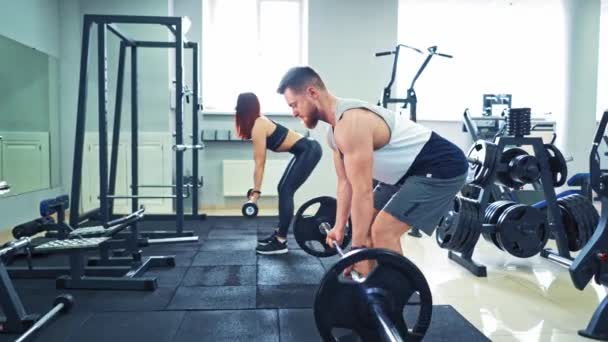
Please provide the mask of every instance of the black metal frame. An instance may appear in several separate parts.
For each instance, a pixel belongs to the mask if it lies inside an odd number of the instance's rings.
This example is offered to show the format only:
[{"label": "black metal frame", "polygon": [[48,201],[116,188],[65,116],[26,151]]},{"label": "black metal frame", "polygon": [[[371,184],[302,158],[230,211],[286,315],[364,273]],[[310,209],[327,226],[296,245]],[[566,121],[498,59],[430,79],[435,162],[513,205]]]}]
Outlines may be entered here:
[{"label": "black metal frame", "polygon": [[[137,48],[175,48],[175,146],[187,148],[173,148],[175,152],[175,186],[167,186],[175,189],[175,215],[147,215],[147,218],[163,218],[176,219],[176,232],[164,231],[149,232],[155,237],[192,236],[192,232],[183,231],[184,219],[204,219],[207,215],[198,213],[199,199],[198,192],[199,164],[198,150],[202,148],[199,144],[198,129],[198,114],[201,107],[199,103],[198,60],[198,43],[186,41],[183,35],[183,17],[132,16],[115,15],[85,15],[83,27],[75,146],[71,194],[70,225],[76,228],[83,218],[96,218],[105,224],[113,218],[113,199],[122,196],[115,196],[118,150],[123,93],[126,48],[130,48],[131,56],[131,184],[131,204],[133,212],[138,210],[138,198],[149,198],[157,196],[139,196],[138,171],[138,121]],[[79,208],[81,194],[83,155],[86,120],[87,74],[91,27],[97,23],[98,45],[98,99],[99,143],[100,207],[81,216]],[[111,156],[108,164],[107,100],[106,29],[121,39],[119,55],[114,123],[111,145]],[[185,95],[183,73],[183,60],[184,48],[191,49],[193,58],[192,145],[184,145],[183,128],[183,99]],[[119,23],[138,24],[153,24],[167,26],[175,38],[175,42],[139,41],[130,39],[114,25]],[[192,163],[193,181],[191,185],[192,215],[184,215],[184,152],[192,148]]]},{"label": "black metal frame", "polygon": [[[4,260],[0,260],[0,304],[5,319],[0,321],[1,328],[0,333],[21,333],[29,329],[39,317],[39,314],[28,314],[23,305],[4,264]],[[20,249],[29,248],[30,240],[26,238],[18,241],[19,246],[6,248],[7,254],[17,253]]]},{"label": "black metal frame", "polygon": [[[557,254],[550,249],[546,249],[541,252],[542,256],[552,261],[556,261],[551,256],[556,256],[563,259],[572,260],[568,246],[568,242],[564,227],[561,218],[561,214],[557,202],[557,198],[554,187],[547,154],[541,137],[498,137],[496,142],[498,153],[495,171],[490,175],[487,184],[491,184],[489,188],[481,188],[478,199],[480,212],[484,213],[487,207],[490,203],[490,199],[497,172],[505,172],[509,164],[500,162],[500,157],[506,146],[532,146],[540,167],[540,177],[541,185],[547,204],[547,211],[548,225],[552,235],[555,239],[558,249]],[[473,252],[479,238],[478,236],[477,240],[469,245],[461,254],[453,251],[448,251],[448,257],[465,268],[478,277],[483,277],[487,276],[486,267],[472,260]],[[493,233],[497,227],[492,224],[482,224],[482,232]]]},{"label": "black metal frame", "polygon": [[414,88],[415,83],[422,73],[434,55],[449,58],[453,58],[453,56],[437,52],[437,46],[432,46],[427,48],[428,54],[412,80],[409,88],[408,89],[406,98],[391,98],[391,89],[395,81],[397,65],[398,63],[400,48],[407,48],[422,54],[423,52],[419,49],[402,44],[398,44],[393,51],[380,52],[375,54],[376,57],[384,56],[393,54],[394,56],[392,67],[391,76],[388,84],[383,91],[383,97],[381,105],[386,108],[389,103],[397,103],[395,104],[403,103],[402,109],[410,106],[410,120],[416,122],[417,98]]},{"label": "black metal frame", "polygon": [[[608,123],[608,110],[603,115],[598,126],[590,153],[590,174],[591,186],[601,199],[601,213],[598,225],[592,236],[572,262],[565,260],[561,262],[564,266],[569,267],[570,275],[574,285],[578,290],[583,290],[594,277],[596,282],[608,288],[608,241],[608,171],[601,169],[600,157],[598,151],[598,146],[600,145]],[[578,331],[579,335],[599,340],[608,340],[608,296],[606,296],[598,306],[585,329]]]}]

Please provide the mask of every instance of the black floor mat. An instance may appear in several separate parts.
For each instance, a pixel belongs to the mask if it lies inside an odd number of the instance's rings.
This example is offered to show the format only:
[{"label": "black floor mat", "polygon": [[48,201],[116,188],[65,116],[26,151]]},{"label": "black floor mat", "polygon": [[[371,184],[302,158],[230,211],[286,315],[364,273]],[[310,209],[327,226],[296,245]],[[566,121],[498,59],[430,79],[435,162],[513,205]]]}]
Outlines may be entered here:
[{"label": "black floor mat", "polygon": [[[156,276],[158,287],[154,292],[125,291],[56,290],[54,280],[15,280],[14,284],[25,308],[28,313],[44,313],[50,308],[55,297],[62,293],[71,293],[75,299],[74,309],[68,314],[60,317],[43,330],[36,341],[86,342],[107,341],[117,342],[150,341],[192,342],[205,341],[319,341],[312,308],[318,283],[328,268],[340,258],[334,257],[321,259],[307,254],[297,248],[293,236],[289,235],[289,253],[285,255],[263,256],[255,254],[256,239],[271,232],[276,225],[277,218],[245,219],[241,217],[214,217],[204,221],[186,221],[185,228],[205,233],[198,243],[191,244],[157,245],[143,249],[145,255],[176,255],[176,267],[150,269],[144,276]],[[489,341],[451,306],[435,306],[432,323],[424,341]],[[44,265],[57,265],[68,259],[53,256],[37,258],[37,263]],[[170,221],[147,222],[142,225],[145,230],[172,226]],[[16,335],[0,334],[0,342],[15,340]],[[357,341],[352,334],[348,333],[340,341]],[[415,305],[406,311],[408,315],[415,314],[417,309]]]}]

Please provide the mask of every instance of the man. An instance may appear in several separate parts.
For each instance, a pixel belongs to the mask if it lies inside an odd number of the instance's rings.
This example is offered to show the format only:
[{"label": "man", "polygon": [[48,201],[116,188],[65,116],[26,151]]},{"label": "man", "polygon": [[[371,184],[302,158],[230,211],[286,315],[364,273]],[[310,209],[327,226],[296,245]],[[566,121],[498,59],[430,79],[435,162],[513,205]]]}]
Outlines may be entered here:
[{"label": "man", "polygon": [[[342,242],[345,225],[350,214],[352,221],[352,248],[370,247],[385,248],[403,254],[399,238],[413,226],[431,236],[440,219],[451,207],[454,197],[465,183],[468,165],[465,155],[457,146],[424,127],[393,111],[357,100],[338,98],[329,91],[316,71],[309,67],[293,67],[284,75],[277,90],[291,107],[294,117],[300,118],[309,129],[315,128],[320,119],[330,125],[327,136],[329,145],[334,151],[334,162],[338,178],[336,223],[326,238],[329,245],[334,241]],[[370,272],[371,263],[361,263],[355,268],[364,275]],[[372,190],[372,179],[379,181],[378,185]]]}]

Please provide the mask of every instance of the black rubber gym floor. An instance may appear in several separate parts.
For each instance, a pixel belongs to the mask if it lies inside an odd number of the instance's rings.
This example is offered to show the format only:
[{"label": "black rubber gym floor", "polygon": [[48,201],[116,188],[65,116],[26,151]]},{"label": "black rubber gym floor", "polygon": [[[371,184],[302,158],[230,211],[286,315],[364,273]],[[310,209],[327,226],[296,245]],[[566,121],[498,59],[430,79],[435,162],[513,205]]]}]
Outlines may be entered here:
[{"label": "black rubber gym floor", "polygon": [[[269,235],[277,219],[262,217],[250,220],[239,217],[210,217],[202,221],[186,221],[185,229],[194,231],[199,237],[199,243],[151,246],[143,250],[146,255],[176,255],[176,268],[156,268],[145,274],[158,276],[158,288],[155,292],[120,291],[56,290],[54,280],[13,280],[27,313],[45,313],[58,294],[69,293],[75,297],[75,303],[71,312],[58,318],[38,335],[37,341],[97,342],[174,341],[192,342],[197,341],[319,341],[312,309],[315,290],[325,272],[337,258],[320,259],[302,252],[291,235],[288,244],[290,250],[288,254],[275,256],[257,256],[254,251],[258,236]],[[450,305],[435,305],[432,322],[424,341],[490,341]],[[150,221],[139,224],[142,230],[174,230],[170,221]],[[65,259],[53,256],[34,260],[35,264],[58,265]],[[406,311],[406,317],[416,312],[417,306],[413,302]],[[0,335],[0,341],[13,341],[16,335]],[[340,341],[356,341],[350,335]]]}]

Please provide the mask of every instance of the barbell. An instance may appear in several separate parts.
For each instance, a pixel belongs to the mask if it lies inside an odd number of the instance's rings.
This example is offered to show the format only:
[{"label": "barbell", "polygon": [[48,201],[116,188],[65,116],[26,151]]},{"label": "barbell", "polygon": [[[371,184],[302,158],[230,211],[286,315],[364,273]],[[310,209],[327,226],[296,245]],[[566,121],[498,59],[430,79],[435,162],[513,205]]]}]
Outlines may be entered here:
[{"label": "barbell", "polygon": [[[329,197],[318,197],[307,202],[297,211],[294,221],[294,237],[302,249],[316,256],[330,256],[339,254],[342,258],[329,269],[323,277],[315,295],[314,308],[315,323],[323,341],[338,341],[332,332],[334,328],[345,328],[353,331],[364,341],[418,341],[423,338],[430,325],[432,313],[432,295],[428,284],[422,272],[407,258],[390,250],[374,248],[361,248],[343,252],[350,240],[350,221],[346,228],[344,241],[340,244],[334,241],[331,247],[326,244],[326,236],[335,222],[336,199]],[[406,306],[414,294],[419,294],[420,306],[411,329],[407,325],[403,315]],[[367,276],[363,277],[353,270],[350,278],[344,276],[344,271],[359,262],[370,260],[375,266]],[[321,253],[310,247],[311,240],[315,240],[324,247]],[[320,204],[314,215],[305,215],[306,210],[314,204]]]}]

